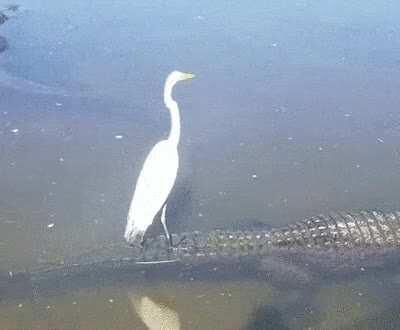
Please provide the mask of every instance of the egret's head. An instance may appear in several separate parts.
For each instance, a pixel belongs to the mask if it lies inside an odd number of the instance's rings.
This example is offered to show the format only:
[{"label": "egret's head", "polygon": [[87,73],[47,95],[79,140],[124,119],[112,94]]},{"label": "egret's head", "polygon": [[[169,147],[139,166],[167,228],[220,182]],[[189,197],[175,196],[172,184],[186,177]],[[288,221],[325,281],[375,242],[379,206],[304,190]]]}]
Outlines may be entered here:
[{"label": "egret's head", "polygon": [[179,71],[173,71],[168,75],[167,79],[167,82],[172,86],[176,84],[177,82],[194,78],[195,76],[195,75],[191,73],[187,73]]},{"label": "egret's head", "polygon": [[144,238],[145,231],[133,229],[131,230],[127,228],[125,231],[124,237],[128,244],[135,247],[141,247],[143,246]]}]

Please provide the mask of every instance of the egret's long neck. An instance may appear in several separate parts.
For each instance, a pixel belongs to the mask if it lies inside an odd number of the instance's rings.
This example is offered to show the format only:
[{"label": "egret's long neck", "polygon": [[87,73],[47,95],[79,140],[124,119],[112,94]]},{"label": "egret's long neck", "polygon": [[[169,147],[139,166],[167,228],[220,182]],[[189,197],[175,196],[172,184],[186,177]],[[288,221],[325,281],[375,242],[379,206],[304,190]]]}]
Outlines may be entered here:
[{"label": "egret's long neck", "polygon": [[172,97],[172,90],[175,83],[167,80],[164,91],[164,101],[167,108],[169,109],[171,118],[171,128],[170,133],[168,139],[171,143],[173,143],[177,146],[179,142],[181,129],[180,122],[180,117],[179,108],[177,103]]}]

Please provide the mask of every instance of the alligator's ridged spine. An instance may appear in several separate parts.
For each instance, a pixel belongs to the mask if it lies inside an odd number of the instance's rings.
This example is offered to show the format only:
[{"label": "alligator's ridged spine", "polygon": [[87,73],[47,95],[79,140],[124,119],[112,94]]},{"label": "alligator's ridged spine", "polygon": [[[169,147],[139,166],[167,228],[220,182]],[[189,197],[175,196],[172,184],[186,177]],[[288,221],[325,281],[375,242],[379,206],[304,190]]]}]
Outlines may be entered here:
[{"label": "alligator's ridged spine", "polygon": [[386,213],[375,211],[361,211],[353,213],[334,213],[312,217],[280,229],[270,231],[250,232],[233,232],[215,231],[208,235],[207,243],[202,247],[197,245],[197,249],[223,254],[265,254],[269,248],[285,248],[297,247],[326,249],[333,248],[348,248],[389,247],[400,246],[400,212]]},{"label": "alligator's ridged spine", "polygon": [[266,255],[273,249],[287,249],[294,248],[305,251],[309,249],[317,250],[326,249],[367,249],[371,247],[381,248],[386,247],[400,247],[400,212],[384,213],[377,211],[360,211],[353,213],[334,213],[312,217],[280,229],[269,231],[226,231],[218,230],[207,233],[194,232],[175,236],[176,241],[183,239],[181,243],[174,251],[170,251],[168,255],[166,253],[164,240],[162,236],[149,242],[145,249],[146,260],[153,260],[172,256],[179,259],[188,259],[198,257],[238,256],[257,255],[261,256]]},{"label": "alligator's ridged spine", "polygon": [[187,239],[182,242],[182,246],[178,246],[178,253],[180,257],[185,257],[189,258],[193,256],[197,257],[208,256],[212,257],[227,256],[266,255],[269,251],[274,238],[271,233],[266,231],[259,231],[255,232],[249,231],[225,231],[215,230],[206,235],[198,233],[197,235],[187,235]]}]

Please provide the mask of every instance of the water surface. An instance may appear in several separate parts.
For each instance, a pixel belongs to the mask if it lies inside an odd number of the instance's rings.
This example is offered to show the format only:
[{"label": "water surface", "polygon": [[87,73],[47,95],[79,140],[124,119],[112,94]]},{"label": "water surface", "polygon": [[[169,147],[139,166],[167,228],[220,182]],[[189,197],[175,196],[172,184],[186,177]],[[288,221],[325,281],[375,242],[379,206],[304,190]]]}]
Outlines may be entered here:
[{"label": "water surface", "polygon": [[[20,15],[1,26],[0,33],[8,40],[10,48],[0,55],[0,190],[0,270],[5,271],[33,266],[56,255],[78,255],[82,250],[122,239],[127,210],[139,170],[150,148],[169,132],[169,116],[161,100],[164,78],[173,69],[195,72],[197,78],[176,88],[175,94],[182,111],[181,168],[167,214],[172,231],[278,226],[320,213],[360,208],[398,210],[400,117],[398,113],[400,73],[399,5],[393,1],[352,2],[275,1],[249,5],[225,1],[188,4],[181,1],[140,3],[119,0],[112,3],[85,3],[74,1],[52,3],[23,0]],[[195,321],[197,312],[194,295],[210,294],[210,308],[201,311],[209,317],[196,321],[196,328],[212,328],[211,322],[223,319],[228,329],[244,327],[263,304],[283,326],[296,329],[296,319],[311,327],[333,328],[337,318],[344,318],[343,328],[374,326],[369,315],[390,325],[398,324],[394,301],[374,287],[378,277],[352,282],[345,281],[332,287],[318,286],[310,301],[321,308],[315,321],[308,321],[307,307],[295,305],[301,288],[286,288],[289,301],[279,302],[268,293],[277,290],[272,283],[239,279],[234,285],[247,309],[240,308],[219,293],[220,284],[212,281],[195,283],[194,293],[185,285],[158,282],[138,285],[151,291],[142,294],[162,297],[158,287],[169,286],[165,295],[184,319]],[[33,302],[7,302],[1,313],[1,328],[18,329],[36,327],[68,329],[130,328],[135,315],[125,287],[110,287],[93,292],[82,291]],[[346,296],[348,287],[364,288],[370,300],[357,294]],[[398,285],[395,279],[387,275],[392,288]],[[322,303],[327,296],[335,297],[333,303]],[[109,305],[109,295],[118,303]],[[338,315],[336,305],[344,306]],[[230,321],[226,314],[238,316]],[[154,234],[162,230],[155,225]]]}]

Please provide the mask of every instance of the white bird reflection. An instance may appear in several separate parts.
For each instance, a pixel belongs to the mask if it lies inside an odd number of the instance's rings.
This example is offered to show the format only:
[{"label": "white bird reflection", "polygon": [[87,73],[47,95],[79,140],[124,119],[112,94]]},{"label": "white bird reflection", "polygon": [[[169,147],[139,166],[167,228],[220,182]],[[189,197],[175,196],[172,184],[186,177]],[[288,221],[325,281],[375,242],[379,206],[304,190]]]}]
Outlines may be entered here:
[{"label": "white bird reflection", "polygon": [[150,330],[181,330],[180,320],[179,316],[177,312],[164,305],[155,302],[147,296],[137,296],[132,293],[129,297],[135,311],[146,326]]}]

